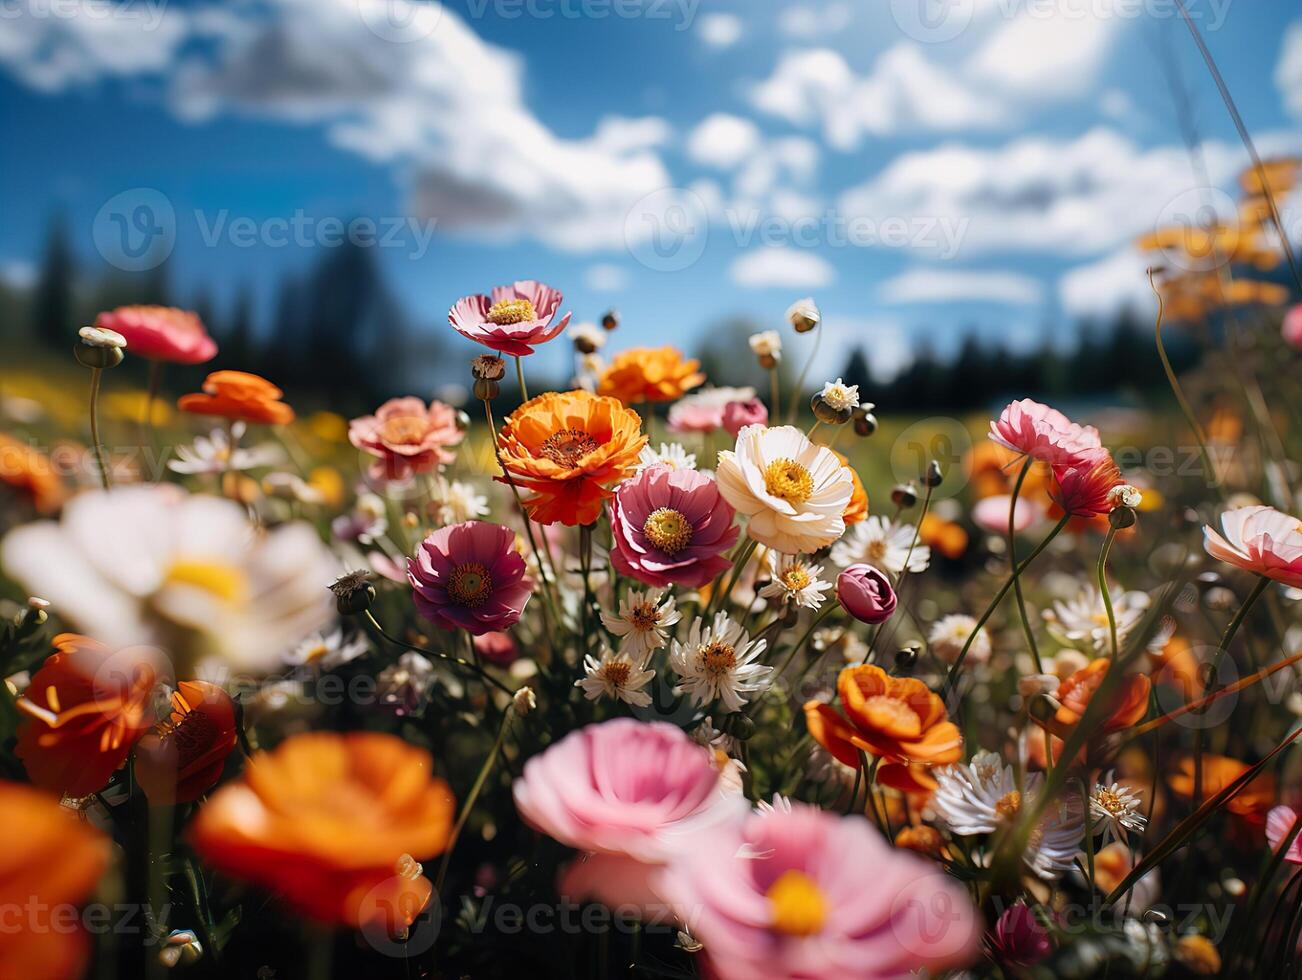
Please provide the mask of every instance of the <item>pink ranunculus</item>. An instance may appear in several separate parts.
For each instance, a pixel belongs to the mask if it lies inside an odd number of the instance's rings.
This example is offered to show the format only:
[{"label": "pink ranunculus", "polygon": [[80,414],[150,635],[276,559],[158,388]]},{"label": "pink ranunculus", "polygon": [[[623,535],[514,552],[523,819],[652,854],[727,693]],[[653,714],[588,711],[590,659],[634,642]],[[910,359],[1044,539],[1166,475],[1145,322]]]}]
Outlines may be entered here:
[{"label": "pink ranunculus", "polygon": [[1028,455],[1048,463],[1062,462],[1084,451],[1101,446],[1098,430],[1091,426],[1081,426],[1053,408],[1029,399],[1022,399],[1010,403],[1002,412],[998,420],[991,422],[990,439],[1021,455]]},{"label": "pink ranunculus", "polygon": [[713,477],[700,472],[652,464],[619,486],[609,506],[613,540],[611,560],[616,571],[646,584],[663,587],[674,584],[696,589],[711,581],[731,565],[724,553],[734,544],[740,531],[734,524],[735,509],[723,498]]},{"label": "pink ranunculus", "polygon": [[987,939],[992,957],[999,965],[1024,969],[1034,966],[1048,956],[1053,950],[1053,940],[1048,930],[1025,903],[1019,901],[1008,907],[1000,917]]},{"label": "pink ranunculus", "polygon": [[1108,451],[1100,447],[1093,447],[1065,458],[1051,467],[1057,488],[1051,495],[1064,512],[1076,517],[1094,518],[1107,514],[1114,508],[1116,502],[1111,492],[1123,482],[1120,472]]},{"label": "pink ranunculus", "polygon": [[1298,304],[1288,310],[1283,320],[1281,331],[1282,336],[1286,343],[1295,348],[1302,350],[1302,304]]},{"label": "pink ranunculus", "polygon": [[562,301],[562,293],[537,281],[523,280],[508,286],[494,287],[490,297],[481,294],[463,297],[451,308],[448,315],[450,324],[462,335],[500,353],[516,356],[526,356],[534,353],[535,347],[556,337],[569,323],[572,314],[567,312],[558,321],[552,323]]},{"label": "pink ranunculus", "polygon": [[499,667],[507,667],[519,657],[519,651],[516,642],[509,633],[502,631],[492,631],[475,636],[473,642],[476,653],[486,662]]},{"label": "pink ranunculus", "polygon": [[1256,505],[1227,510],[1221,517],[1223,536],[1208,526],[1204,526],[1204,546],[1209,555],[1235,566],[1295,588],[1302,588],[1302,523],[1297,518],[1267,506]]},{"label": "pink ranunculus", "polygon": [[153,360],[189,364],[203,363],[212,359],[217,354],[217,346],[196,313],[168,307],[143,305],[133,305],[99,313],[95,321],[95,327],[116,331],[126,339],[128,352],[133,355]]},{"label": "pink ranunculus", "polygon": [[533,584],[526,574],[525,560],[515,548],[515,533],[509,527],[485,522],[469,521],[435,530],[419,545],[416,555],[407,559],[407,577],[414,590],[414,601],[421,616],[443,629],[465,629],[475,635],[507,629],[517,623],[532,592]]},{"label": "pink ranunculus", "polygon": [[353,419],[349,425],[349,439],[355,447],[379,459],[370,469],[372,479],[382,481],[403,479],[453,461],[456,456],[447,449],[460,442],[464,435],[457,424],[456,410],[440,401],[432,401],[427,407],[421,399],[414,397],[399,397],[385,402],[374,414]]},{"label": "pink ranunculus", "polygon": [[862,622],[873,625],[886,621],[893,613],[897,604],[897,598],[888,577],[874,566],[863,563],[848,566],[837,578],[836,591],[840,603],[850,615]]},{"label": "pink ranunculus", "polygon": [[[1002,534],[1007,533],[1011,495],[1004,494],[983,498],[973,506],[971,516],[974,523],[987,532]],[[1016,505],[1014,515],[1014,531],[1022,532],[1044,517],[1044,509],[1040,503],[1027,497],[1019,496]]]},{"label": "pink ranunculus", "polygon": [[755,389],[750,387],[708,387],[682,398],[671,407],[668,414],[668,428],[675,432],[695,432],[708,434],[721,427],[726,406],[734,402],[745,402],[755,398]]},{"label": "pink ranunculus", "polygon": [[[1281,805],[1271,809],[1267,816],[1265,830],[1267,841],[1272,851],[1277,851],[1282,843],[1289,835],[1299,816],[1291,806]],[[1291,842],[1282,859],[1288,863],[1302,865],[1302,834],[1298,834]]]},{"label": "pink ranunculus", "polygon": [[517,809],[528,825],[585,854],[567,869],[557,887],[561,894],[576,899],[593,897],[612,906],[630,903],[646,908],[656,899],[648,880],[683,844],[716,823],[731,820],[748,808],[743,795],[728,790],[711,753],[673,724],[621,718],[577,729],[529,761],[512,789]]},{"label": "pink ranunculus", "polygon": [[920,968],[938,972],[970,963],[979,952],[979,915],[966,891],[934,864],[907,851],[894,849],[863,816],[841,817],[805,804],[794,804],[714,827],[687,840],[669,868],[654,881],[693,936],[703,942],[712,975],[722,980],[809,980],[814,977],[859,980],[900,977]]},{"label": "pink ranunculus", "polygon": [[757,398],[752,398],[747,400],[730,402],[724,406],[722,417],[722,427],[735,439],[741,429],[751,424],[766,425],[769,417],[768,408]]}]

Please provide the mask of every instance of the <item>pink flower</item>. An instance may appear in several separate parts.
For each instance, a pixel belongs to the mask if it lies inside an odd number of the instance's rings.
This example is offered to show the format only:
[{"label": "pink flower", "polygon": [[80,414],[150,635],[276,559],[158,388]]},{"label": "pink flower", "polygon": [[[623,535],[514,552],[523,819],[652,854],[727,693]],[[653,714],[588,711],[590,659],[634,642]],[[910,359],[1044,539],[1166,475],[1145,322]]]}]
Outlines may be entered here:
[{"label": "pink flower", "polygon": [[1204,526],[1204,543],[1206,551],[1215,558],[1294,588],[1302,588],[1302,523],[1297,518],[1266,506],[1256,505],[1226,511],[1221,518],[1224,538],[1209,526]]},{"label": "pink flower", "polygon": [[1065,512],[1076,517],[1098,517],[1106,514],[1114,508],[1116,502],[1112,495],[1112,490],[1123,483],[1120,472],[1107,449],[1098,447],[1084,450],[1053,465],[1052,470],[1057,487],[1054,499]]},{"label": "pink flower", "polygon": [[1298,304],[1288,310],[1283,320],[1281,331],[1283,339],[1291,346],[1297,349],[1302,349],[1302,304]]},{"label": "pink flower", "polygon": [[519,656],[519,651],[515,641],[509,633],[500,631],[492,631],[475,636],[473,642],[475,651],[485,662],[501,667],[510,666]]},{"label": "pink flower", "polygon": [[371,467],[371,477],[377,480],[397,480],[432,469],[439,465],[452,462],[455,456],[445,448],[460,443],[463,434],[457,425],[455,409],[436,400],[427,407],[421,399],[414,397],[402,397],[388,400],[374,414],[353,419],[349,425],[349,439],[355,447],[380,459]]},{"label": "pink flower", "polygon": [[209,335],[200,319],[195,313],[174,308],[158,306],[136,305],[99,313],[95,321],[95,327],[113,330],[126,338],[128,352],[133,355],[154,360],[188,364],[196,364],[211,360],[217,353],[217,345]]},{"label": "pink flower", "polygon": [[733,523],[735,509],[721,496],[714,478],[700,472],[652,464],[619,486],[609,506],[613,538],[611,561],[616,571],[646,584],[662,587],[674,584],[697,589],[730,567],[730,561],[722,553],[733,546],[740,531]]},{"label": "pink flower", "polygon": [[752,398],[744,401],[733,401],[724,406],[722,417],[722,426],[732,437],[736,438],[741,429],[751,424],[766,425],[769,417],[768,408],[757,398]]},{"label": "pink flower", "polygon": [[[1011,495],[1004,494],[983,498],[973,506],[971,516],[974,523],[979,527],[991,533],[1003,534],[1007,533]],[[1030,498],[1019,496],[1016,505],[1014,515],[1014,530],[1018,532],[1024,531],[1042,518],[1044,514],[1044,510],[1040,503]]]},{"label": "pink flower", "polygon": [[875,625],[886,621],[893,613],[897,604],[897,597],[886,575],[871,565],[861,563],[849,566],[838,576],[836,587],[838,599],[849,614],[862,622]]},{"label": "pink flower", "polygon": [[465,629],[476,635],[507,629],[518,622],[533,589],[533,583],[525,574],[525,560],[515,549],[515,534],[510,528],[491,523],[472,521],[445,527],[430,534],[420,545],[415,556],[407,559],[407,577],[414,590],[414,600],[421,616],[443,629]]},{"label": "pink flower", "polygon": [[461,335],[506,355],[525,356],[532,354],[535,346],[553,339],[568,325],[572,314],[567,312],[552,326],[552,321],[562,301],[562,294],[548,285],[526,279],[507,286],[494,287],[491,296],[477,295],[463,297],[449,311],[449,322]]},{"label": "pink flower", "polygon": [[923,968],[938,971],[968,963],[977,955],[980,932],[977,913],[965,890],[933,864],[909,852],[892,848],[862,816],[840,817],[807,805],[793,804],[715,827],[683,842],[682,853],[655,882],[692,934],[704,944],[713,976],[726,980],[835,978],[839,980],[870,980],[899,977]]},{"label": "pink flower", "polygon": [[722,426],[725,409],[730,403],[752,401],[755,397],[755,389],[748,387],[709,387],[682,398],[671,407],[668,414],[668,425],[671,431],[709,433],[714,431]]},{"label": "pink flower", "polygon": [[1006,909],[987,938],[992,956],[998,964],[1021,968],[1032,967],[1047,957],[1054,950],[1050,933],[1026,904],[1018,901]]},{"label": "pink flower", "polygon": [[1017,453],[1051,463],[1062,462],[1082,452],[1102,445],[1095,427],[1078,425],[1053,408],[1029,399],[1022,399],[1010,403],[1001,414],[999,420],[991,422],[990,439]]},{"label": "pink flower", "polygon": [[648,876],[701,830],[744,811],[748,805],[739,793],[727,793],[711,753],[673,724],[620,718],[574,731],[528,762],[512,790],[517,809],[526,823],[560,842],[588,854],[566,872],[558,890],[573,898],[592,896],[612,906],[628,902],[644,906],[654,901]]},{"label": "pink flower", "polygon": [[[1280,805],[1271,809],[1267,815],[1265,831],[1268,844],[1272,851],[1277,851],[1284,840],[1289,836],[1295,823],[1299,818],[1295,810],[1287,805]],[[1302,865],[1302,833],[1293,839],[1282,859],[1288,863]]]}]

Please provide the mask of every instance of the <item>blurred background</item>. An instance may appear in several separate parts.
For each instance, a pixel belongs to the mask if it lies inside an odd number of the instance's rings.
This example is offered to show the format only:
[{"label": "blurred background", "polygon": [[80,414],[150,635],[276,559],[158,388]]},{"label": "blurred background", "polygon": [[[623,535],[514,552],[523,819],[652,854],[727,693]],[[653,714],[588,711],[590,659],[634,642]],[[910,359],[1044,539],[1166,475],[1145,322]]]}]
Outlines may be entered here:
[{"label": "blurred background", "polygon": [[[890,409],[962,411],[1014,394],[1114,403],[1165,383],[1150,340],[1155,304],[1145,269],[1188,262],[1185,249],[1158,256],[1134,243],[1159,227],[1233,223],[1247,154],[1172,0],[293,0],[0,0],[0,343],[9,369],[66,349],[97,310],[137,301],[196,309],[222,345],[216,362],[168,378],[184,390],[215,366],[247,368],[347,413],[399,392],[453,397],[474,351],[447,326],[446,311],[459,297],[522,277],[559,287],[579,323],[618,309],[621,326],[605,350],[671,342],[702,358],[713,383],[766,383],[744,345],[749,332],[780,326],[788,303],[812,294],[826,317],[812,381],[841,375]],[[1292,0],[1189,0],[1188,4],[1265,158],[1302,150],[1302,12]],[[571,345],[555,342],[531,360],[531,371],[559,386],[574,372]],[[1302,240],[1302,201],[1281,198],[1283,233]],[[1177,336],[1170,343],[1178,361],[1197,357]],[[1256,276],[1286,286],[1286,267]]]}]

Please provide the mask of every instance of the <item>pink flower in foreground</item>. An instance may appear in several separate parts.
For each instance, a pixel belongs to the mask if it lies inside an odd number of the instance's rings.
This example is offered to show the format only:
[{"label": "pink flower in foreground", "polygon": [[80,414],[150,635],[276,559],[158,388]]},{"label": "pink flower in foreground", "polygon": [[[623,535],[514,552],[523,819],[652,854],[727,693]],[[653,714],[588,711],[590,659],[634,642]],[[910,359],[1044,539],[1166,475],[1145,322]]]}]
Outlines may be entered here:
[{"label": "pink flower in foreground", "polygon": [[126,338],[128,352],[133,355],[154,360],[188,364],[196,364],[211,360],[217,353],[217,345],[209,335],[198,315],[192,312],[161,306],[135,305],[99,313],[95,321],[95,327],[113,330]]},{"label": "pink flower in foreground", "polygon": [[[977,526],[990,533],[1007,534],[1011,495],[1005,494],[983,498],[972,507],[971,518]],[[1031,498],[1019,496],[1014,510],[1014,531],[1020,532],[1025,530],[1044,517],[1044,509],[1039,502]]]},{"label": "pink flower in foreground", "polygon": [[552,322],[562,301],[562,293],[538,281],[526,280],[507,286],[494,287],[491,296],[477,295],[462,297],[449,311],[449,322],[461,335],[506,355],[525,356],[534,353],[534,347],[555,338],[569,323],[572,314],[567,312],[556,323]]},{"label": "pink flower in foreground", "polygon": [[372,478],[379,480],[397,480],[452,462],[456,456],[446,448],[460,443],[463,434],[457,425],[455,409],[436,400],[427,407],[421,399],[414,397],[399,397],[385,402],[374,414],[353,419],[349,424],[349,440],[355,447],[378,458],[371,470]]},{"label": "pink flower in foreground", "polygon": [[1087,450],[1100,447],[1101,443],[1097,428],[1078,425],[1053,408],[1029,399],[1022,399],[1010,403],[1002,412],[998,420],[991,422],[990,439],[1021,455],[1028,455],[1049,463],[1062,462]]},{"label": "pink flower in foreground", "polygon": [[700,472],[653,464],[619,486],[610,505],[613,546],[610,559],[616,571],[650,585],[662,587],[675,584],[698,589],[731,566],[724,552],[733,546],[740,531],[733,523],[735,509],[721,496],[714,478]]},{"label": "pink flower in foreground", "polygon": [[1294,588],[1302,588],[1302,520],[1267,506],[1256,505],[1226,511],[1221,518],[1224,537],[1208,526],[1204,526],[1204,545],[1207,552],[1215,558]]},{"label": "pink flower in foreground", "polygon": [[706,950],[713,975],[723,980],[836,978],[840,980],[869,980],[899,977],[923,968],[936,971],[969,963],[977,955],[980,932],[977,913],[965,890],[929,861],[890,846],[862,816],[840,817],[805,804],[758,813],[692,836],[656,884]]},{"label": "pink flower in foreground", "polygon": [[[1299,816],[1293,808],[1286,805],[1280,805],[1271,809],[1267,815],[1265,831],[1267,841],[1272,851],[1277,851],[1282,843],[1289,835]],[[1288,863],[1302,865],[1302,833],[1293,839],[1283,858]]]},{"label": "pink flower in foreground", "polygon": [[722,427],[735,439],[743,427],[754,424],[766,425],[769,418],[769,412],[764,403],[757,398],[753,398],[743,401],[733,401],[725,405],[722,414]]},{"label": "pink flower in foreground", "polygon": [[517,623],[532,591],[533,583],[525,574],[525,560],[515,549],[515,534],[510,528],[491,523],[471,521],[442,528],[430,534],[420,545],[415,556],[407,558],[407,577],[414,590],[414,601],[421,616],[443,629],[465,629],[475,635],[507,629]]},{"label": "pink flower in foreground", "polygon": [[1288,310],[1283,320],[1281,331],[1283,339],[1291,346],[1298,349],[1302,349],[1302,304],[1298,304]]},{"label": "pink flower in foreground", "polygon": [[1106,514],[1113,509],[1116,502],[1112,490],[1123,483],[1120,471],[1107,450],[1100,447],[1084,450],[1075,456],[1053,465],[1052,470],[1057,487],[1053,498],[1065,512],[1075,517],[1098,517]]},{"label": "pink flower in foreground", "polygon": [[655,902],[648,877],[686,843],[712,825],[736,816],[748,807],[742,795],[727,792],[711,753],[673,724],[622,718],[580,728],[529,760],[513,789],[515,805],[526,823],[562,843],[587,853],[565,873],[558,891],[575,899],[591,896],[612,906],[627,903],[645,906]]}]

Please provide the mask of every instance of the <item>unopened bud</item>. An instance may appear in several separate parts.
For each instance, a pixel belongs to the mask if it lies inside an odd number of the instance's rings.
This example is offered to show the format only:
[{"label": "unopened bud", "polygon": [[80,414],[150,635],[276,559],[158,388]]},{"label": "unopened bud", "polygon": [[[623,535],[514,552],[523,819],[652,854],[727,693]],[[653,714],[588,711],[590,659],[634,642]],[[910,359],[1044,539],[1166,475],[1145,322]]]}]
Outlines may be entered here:
[{"label": "unopened bud", "polygon": [[924,485],[933,489],[937,487],[943,482],[944,476],[939,463],[933,459],[928,464],[923,480]]},{"label": "unopened bud", "polygon": [[1112,528],[1117,530],[1129,528],[1135,525],[1136,521],[1136,515],[1134,510],[1127,506],[1123,506],[1115,508],[1109,512],[1108,517],[1109,523]]},{"label": "unopened bud", "polygon": [[878,425],[877,419],[872,413],[861,406],[853,412],[853,428],[858,437],[870,437],[876,432]]},{"label": "unopened bud", "polygon": [[619,315],[617,311],[613,309],[602,315],[601,322],[601,326],[608,331],[614,331],[619,325]]},{"label": "unopened bud", "polygon": [[839,410],[835,408],[819,393],[815,393],[811,399],[811,408],[816,418],[822,423],[839,425],[849,421],[853,410],[849,408]]},{"label": "unopened bud", "polygon": [[89,368],[107,369],[119,365],[123,359],[123,352],[127,345],[126,339],[119,333],[110,329],[90,326],[82,328],[79,332],[80,343],[73,349],[78,362]]},{"label": "unopened bud", "polygon": [[821,320],[821,314],[816,304],[812,298],[804,298],[793,303],[787,312],[787,318],[791,322],[797,333],[806,333],[815,329]]},{"label": "unopened bud", "polygon": [[892,502],[898,507],[905,509],[913,507],[917,501],[917,489],[911,484],[898,484],[892,489],[891,496]]}]

